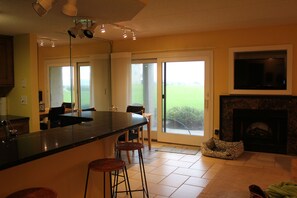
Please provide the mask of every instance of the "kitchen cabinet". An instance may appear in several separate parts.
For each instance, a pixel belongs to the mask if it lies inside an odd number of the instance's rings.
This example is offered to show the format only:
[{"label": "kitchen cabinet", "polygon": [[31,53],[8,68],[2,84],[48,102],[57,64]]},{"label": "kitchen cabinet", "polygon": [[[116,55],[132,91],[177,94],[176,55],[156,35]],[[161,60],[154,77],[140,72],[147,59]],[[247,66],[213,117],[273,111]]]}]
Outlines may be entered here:
[{"label": "kitchen cabinet", "polygon": [[[27,117],[15,116],[11,115],[7,115],[1,116],[0,114],[0,120],[7,120],[9,123],[9,129],[15,129],[17,130],[17,134],[20,135],[24,134],[29,133],[29,118]],[[0,127],[0,139],[3,139],[5,137],[5,133],[4,128]]]},{"label": "kitchen cabinet", "polygon": [[8,36],[0,35],[0,84],[0,97],[5,97],[14,86],[14,71],[13,52],[13,38],[12,36]]}]

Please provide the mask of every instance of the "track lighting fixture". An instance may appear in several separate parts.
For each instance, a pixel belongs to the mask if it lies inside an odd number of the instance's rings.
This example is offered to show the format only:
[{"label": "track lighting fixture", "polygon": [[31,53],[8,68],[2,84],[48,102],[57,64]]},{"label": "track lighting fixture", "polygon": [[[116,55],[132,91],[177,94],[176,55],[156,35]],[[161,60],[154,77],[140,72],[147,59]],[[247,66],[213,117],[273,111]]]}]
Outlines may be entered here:
[{"label": "track lighting fixture", "polygon": [[44,46],[44,41],[42,39],[40,42],[40,46],[44,47],[42,46]]},{"label": "track lighting fixture", "polygon": [[54,0],[36,0],[36,2],[33,2],[32,5],[33,9],[35,10],[38,15],[42,17],[43,16],[52,8],[52,4]]},{"label": "track lighting fixture", "polygon": [[72,16],[72,17],[77,15],[77,13],[76,0],[68,0],[66,4],[63,6],[62,10],[63,14],[67,15],[68,16]]},{"label": "track lighting fixture", "polygon": [[79,33],[79,32],[83,26],[84,25],[80,22],[79,22],[73,27],[72,27],[67,31],[70,36],[74,38],[76,38],[76,37]]},{"label": "track lighting fixture", "polygon": [[[95,31],[98,26],[98,23],[95,21],[94,20],[81,18],[82,19],[76,19],[74,20],[75,26],[70,28],[69,27],[68,33],[71,37],[75,38],[77,37],[82,38],[86,37],[89,38],[93,38],[96,31]],[[128,38],[128,36],[132,35],[131,38],[134,40],[136,40],[136,35],[135,30],[128,27],[123,26],[116,24],[109,24],[107,25],[114,26],[116,30],[117,29],[122,31],[122,35],[124,39]],[[105,24],[101,24],[100,27],[100,32],[102,33],[106,33]],[[99,32],[99,27],[98,30]]]},{"label": "track lighting fixture", "polygon": [[117,24],[108,24],[111,25],[116,29],[118,29],[122,31],[122,36],[124,39],[128,38],[128,33],[131,33],[132,35],[131,39],[132,38],[134,40],[136,40],[136,35],[135,30],[128,27]]},{"label": "track lighting fixture", "polygon": [[54,41],[51,41],[51,47],[53,47],[54,49],[55,45]]},{"label": "track lighting fixture", "polygon": [[98,24],[94,23],[89,27],[88,27],[83,31],[85,36],[89,38],[93,38],[95,31],[96,27],[97,29]]}]

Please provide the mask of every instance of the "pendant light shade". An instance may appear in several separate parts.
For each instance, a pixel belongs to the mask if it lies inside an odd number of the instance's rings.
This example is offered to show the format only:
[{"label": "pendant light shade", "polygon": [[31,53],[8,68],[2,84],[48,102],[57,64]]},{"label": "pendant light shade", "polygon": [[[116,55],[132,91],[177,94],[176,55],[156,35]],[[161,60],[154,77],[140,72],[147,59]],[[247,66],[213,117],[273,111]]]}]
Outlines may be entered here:
[{"label": "pendant light shade", "polygon": [[62,10],[63,14],[67,15],[68,16],[77,16],[77,13],[76,0],[68,0],[68,2],[63,6]]},{"label": "pendant light shade", "polygon": [[32,6],[33,8],[39,16],[43,16],[52,8],[52,4],[54,0],[37,0],[37,1],[32,3]]}]

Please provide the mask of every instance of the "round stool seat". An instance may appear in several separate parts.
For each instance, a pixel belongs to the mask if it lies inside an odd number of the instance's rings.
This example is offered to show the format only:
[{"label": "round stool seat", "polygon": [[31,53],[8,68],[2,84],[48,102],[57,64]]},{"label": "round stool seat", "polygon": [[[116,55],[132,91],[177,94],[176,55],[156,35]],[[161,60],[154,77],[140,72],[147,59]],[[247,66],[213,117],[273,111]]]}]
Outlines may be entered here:
[{"label": "round stool seat", "polygon": [[57,198],[57,193],[56,193],[52,190],[48,188],[40,187],[37,187],[33,188],[29,188],[15,192],[6,197],[9,198],[42,198]]},{"label": "round stool seat", "polygon": [[111,158],[105,158],[101,159],[98,159],[93,161],[89,163],[89,169],[94,170],[92,171],[107,172],[118,170],[119,170],[123,169],[125,166],[125,162],[123,160]]},{"label": "round stool seat", "polygon": [[126,151],[138,150],[144,148],[143,145],[143,144],[135,142],[136,143],[132,142],[122,142],[124,143],[119,143],[116,145],[116,149]]},{"label": "round stool seat", "polygon": [[[100,172],[103,173],[103,197],[106,197],[106,184],[109,179],[109,184],[110,196],[115,198],[118,193],[120,193],[125,192],[130,194],[130,197],[132,197],[130,186],[128,178],[128,175],[125,163],[123,160],[114,158],[102,158],[104,159],[99,159],[92,161],[88,164],[88,168],[86,181],[84,197],[85,198],[87,197],[87,193],[89,178],[90,171]],[[118,191],[118,185],[123,182],[125,182],[126,190],[127,191]],[[118,180],[120,170],[122,170],[124,179],[123,181],[119,181],[119,178]],[[114,172],[114,179],[112,182],[112,172]],[[106,173],[108,173],[109,178],[107,181],[106,178]]]}]

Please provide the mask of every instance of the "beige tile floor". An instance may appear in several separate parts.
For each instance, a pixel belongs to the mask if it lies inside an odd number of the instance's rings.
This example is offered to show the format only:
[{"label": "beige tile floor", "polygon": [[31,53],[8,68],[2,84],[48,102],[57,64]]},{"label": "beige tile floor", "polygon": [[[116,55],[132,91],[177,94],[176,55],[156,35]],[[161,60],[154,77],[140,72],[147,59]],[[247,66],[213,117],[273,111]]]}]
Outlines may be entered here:
[{"label": "beige tile floor", "polygon": [[[191,154],[181,153],[184,151],[193,151],[198,148],[168,144],[153,142],[151,152],[146,146],[143,152],[146,174],[150,197],[155,198],[191,198],[200,197],[204,198],[225,197],[249,197],[248,186],[251,184],[256,184],[260,186],[264,189],[269,185],[282,181],[289,181],[291,178],[290,171],[292,156],[275,154],[250,152],[246,152],[239,158],[235,160],[225,160],[206,157],[201,155],[201,153]],[[123,152],[123,158],[127,163],[129,178],[132,189],[136,189],[141,186],[137,152],[131,153],[132,163],[128,164],[125,154]],[[134,192],[132,197],[142,197],[142,192]],[[168,152],[155,151],[161,147],[166,147]],[[125,194],[119,194],[118,197],[125,197]],[[169,152],[171,147],[173,152]],[[177,149],[179,153],[174,153]],[[120,188],[124,188],[122,185]]]}]

